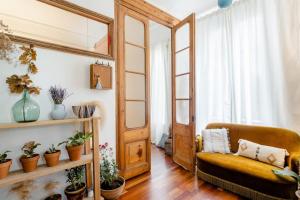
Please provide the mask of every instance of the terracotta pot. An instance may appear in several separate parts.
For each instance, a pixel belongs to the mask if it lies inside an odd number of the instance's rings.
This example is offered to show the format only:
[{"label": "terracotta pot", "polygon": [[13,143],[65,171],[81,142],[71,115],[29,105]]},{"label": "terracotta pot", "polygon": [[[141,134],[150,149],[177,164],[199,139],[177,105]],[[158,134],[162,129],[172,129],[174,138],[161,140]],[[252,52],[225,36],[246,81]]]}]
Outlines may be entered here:
[{"label": "terracotta pot", "polygon": [[37,167],[38,161],[40,157],[39,154],[35,154],[34,156],[30,158],[24,157],[22,156],[20,159],[23,169],[24,172],[26,173],[34,171]]},{"label": "terracotta pot", "polygon": [[77,145],[79,146],[66,147],[66,148],[68,152],[69,157],[71,161],[75,161],[80,160],[82,154],[83,146],[84,145]]},{"label": "terracotta pot", "polygon": [[83,187],[76,191],[71,191],[68,189],[70,186],[67,187],[64,192],[65,192],[65,196],[66,195],[68,200],[83,200],[86,189],[86,186],[83,182]]},{"label": "terracotta pot", "polygon": [[122,194],[124,190],[125,186],[125,179],[122,177],[120,177],[120,180],[124,183],[121,186],[115,189],[111,190],[105,190],[101,188],[101,194],[105,199],[110,200],[114,200],[119,198]]},{"label": "terracotta pot", "polygon": [[0,179],[2,179],[8,176],[9,170],[12,164],[12,160],[11,159],[7,159],[6,162],[0,164]]},{"label": "terracotta pot", "polygon": [[62,195],[60,194],[55,194],[53,195],[52,195],[46,198],[45,200],[62,200]]},{"label": "terracotta pot", "polygon": [[57,152],[53,153],[45,153],[44,156],[46,161],[46,165],[49,167],[52,167],[58,165],[60,156],[61,155],[61,151],[59,149]]}]

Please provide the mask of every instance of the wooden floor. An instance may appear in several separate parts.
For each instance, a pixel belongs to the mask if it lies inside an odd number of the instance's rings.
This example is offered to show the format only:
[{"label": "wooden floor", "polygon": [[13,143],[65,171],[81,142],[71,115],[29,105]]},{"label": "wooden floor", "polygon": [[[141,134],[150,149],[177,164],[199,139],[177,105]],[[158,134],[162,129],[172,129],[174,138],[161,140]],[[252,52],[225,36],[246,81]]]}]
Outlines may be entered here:
[{"label": "wooden floor", "polygon": [[211,185],[200,180],[194,175],[193,175],[174,163],[173,163],[171,158],[165,155],[163,151],[155,147],[152,147],[152,167],[151,174],[148,180],[141,183],[127,190],[119,200],[241,200],[242,198],[235,195],[231,193],[217,188]]}]

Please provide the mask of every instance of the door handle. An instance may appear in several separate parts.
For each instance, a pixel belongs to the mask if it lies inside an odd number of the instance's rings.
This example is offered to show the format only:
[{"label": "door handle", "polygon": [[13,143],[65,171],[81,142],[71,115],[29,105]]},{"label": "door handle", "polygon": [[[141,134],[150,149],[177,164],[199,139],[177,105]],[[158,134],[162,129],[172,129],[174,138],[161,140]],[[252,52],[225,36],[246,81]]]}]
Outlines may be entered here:
[{"label": "door handle", "polygon": [[141,159],[143,152],[143,150],[139,144],[139,148],[137,153],[138,157],[140,157]]}]

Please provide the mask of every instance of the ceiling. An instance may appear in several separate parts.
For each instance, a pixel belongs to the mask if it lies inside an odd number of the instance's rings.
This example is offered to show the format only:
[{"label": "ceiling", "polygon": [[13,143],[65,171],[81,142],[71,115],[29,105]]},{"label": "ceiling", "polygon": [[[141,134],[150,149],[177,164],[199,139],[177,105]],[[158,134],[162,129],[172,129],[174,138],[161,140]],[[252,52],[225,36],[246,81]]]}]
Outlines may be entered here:
[{"label": "ceiling", "polygon": [[146,0],[147,2],[152,4],[167,12],[176,17],[179,19],[182,19],[187,16],[193,12],[197,13],[197,14],[201,13],[206,12],[216,7],[217,7],[217,1],[219,0]]},{"label": "ceiling", "polygon": [[[206,12],[212,9],[217,7],[217,1],[219,0],[144,0],[151,4],[165,11],[178,18],[178,19],[182,19],[187,16],[193,12],[197,14]],[[87,8],[103,14],[113,18],[114,16],[114,0],[70,0],[71,2]]]},{"label": "ceiling", "polygon": [[[145,0],[149,3],[152,4],[161,9],[180,19],[182,19],[187,16],[193,12],[197,13],[197,14],[205,12],[210,10],[216,7],[217,5],[217,1],[219,0]],[[114,16],[114,0],[70,0],[70,1],[79,5],[95,11],[103,14],[113,18]]]}]

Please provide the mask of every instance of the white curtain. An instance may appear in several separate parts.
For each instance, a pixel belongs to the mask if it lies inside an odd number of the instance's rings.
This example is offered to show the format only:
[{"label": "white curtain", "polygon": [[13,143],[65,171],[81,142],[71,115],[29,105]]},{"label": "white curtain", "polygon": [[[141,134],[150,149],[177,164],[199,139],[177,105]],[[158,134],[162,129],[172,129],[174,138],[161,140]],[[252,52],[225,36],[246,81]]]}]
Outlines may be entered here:
[{"label": "white curtain", "polygon": [[151,129],[152,143],[158,144],[163,134],[169,134],[169,127],[171,123],[171,57],[170,53],[171,53],[169,41],[164,43],[159,43],[151,47],[151,54],[150,52],[151,57],[150,61],[151,71],[150,75],[151,89]]},{"label": "white curtain", "polygon": [[[299,20],[299,0],[240,0],[229,8],[209,15],[201,18],[197,22],[197,53],[196,86],[197,104],[196,102],[197,134],[209,123],[214,122],[223,122],[251,124],[270,125],[284,127],[296,128],[295,126],[291,127],[292,118],[291,114],[289,94],[291,94],[287,89],[290,85],[287,69],[290,66],[290,71],[299,72],[300,68],[299,61],[299,29],[300,25]],[[287,41],[285,41],[293,35],[294,41],[289,43],[290,52],[298,47],[298,61],[287,59],[293,63],[287,63],[284,57],[285,51],[284,47]],[[296,27],[287,33],[284,26],[291,23]],[[298,96],[300,96],[299,84],[294,83],[298,91]],[[296,112],[300,114],[299,105]],[[297,98],[297,103],[300,104],[300,98]],[[296,76],[300,77],[300,72]]]}]

